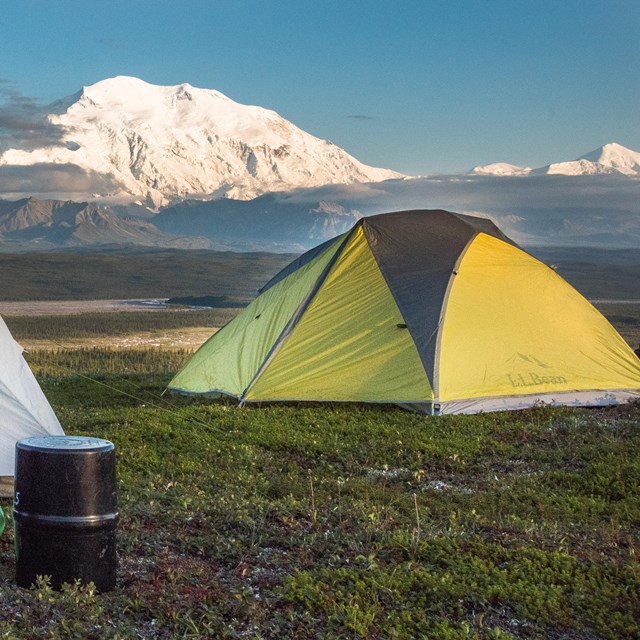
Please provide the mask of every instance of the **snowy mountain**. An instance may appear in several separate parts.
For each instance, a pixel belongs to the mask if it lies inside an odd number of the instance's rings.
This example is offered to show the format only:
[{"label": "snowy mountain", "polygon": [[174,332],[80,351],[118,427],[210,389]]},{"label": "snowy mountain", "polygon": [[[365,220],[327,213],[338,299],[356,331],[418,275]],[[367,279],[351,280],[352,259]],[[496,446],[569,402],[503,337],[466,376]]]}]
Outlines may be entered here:
[{"label": "snowy mountain", "polygon": [[487,165],[474,167],[470,173],[481,175],[510,176],[515,176],[526,175],[531,172],[531,168],[527,167],[523,167],[507,163],[494,163]]},{"label": "snowy mountain", "polygon": [[582,156],[572,161],[554,163],[535,169],[526,168],[504,163],[495,163],[473,168],[470,173],[482,175],[507,176],[519,176],[532,174],[543,175],[565,175],[569,176],[611,174],[620,174],[628,176],[640,176],[640,152],[634,151],[616,143],[609,143]]},{"label": "snowy mountain", "polygon": [[239,104],[215,90],[201,89],[185,84],[174,86],[156,86],[135,78],[121,76],[99,82],[51,105],[48,121],[60,131],[58,142],[33,149],[7,149],[0,156],[0,166],[40,169],[44,167],[73,168],[96,178],[89,181],[96,191],[93,195],[114,202],[141,201],[152,208],[189,197],[228,197],[248,200],[262,193],[323,185],[381,181],[402,176],[396,172],[364,165],[336,145],[308,134],[274,112],[260,107]]},{"label": "snowy mountain", "polygon": [[629,149],[616,143],[609,143],[580,157],[574,161],[554,163],[538,169],[536,173],[571,175],[611,174],[616,173],[632,176],[640,176],[640,153]]}]

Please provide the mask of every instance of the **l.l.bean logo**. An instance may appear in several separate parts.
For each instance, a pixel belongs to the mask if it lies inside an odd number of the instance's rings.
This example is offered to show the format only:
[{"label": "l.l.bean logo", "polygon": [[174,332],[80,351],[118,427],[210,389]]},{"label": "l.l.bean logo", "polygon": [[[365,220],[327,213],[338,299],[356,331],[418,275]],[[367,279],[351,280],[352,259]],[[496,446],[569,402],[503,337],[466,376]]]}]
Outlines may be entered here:
[{"label": "l.l.bean logo", "polygon": [[554,385],[565,384],[569,381],[566,376],[556,370],[552,366],[536,357],[535,355],[517,352],[508,360],[514,369],[506,375],[512,387],[540,387],[548,385]]}]

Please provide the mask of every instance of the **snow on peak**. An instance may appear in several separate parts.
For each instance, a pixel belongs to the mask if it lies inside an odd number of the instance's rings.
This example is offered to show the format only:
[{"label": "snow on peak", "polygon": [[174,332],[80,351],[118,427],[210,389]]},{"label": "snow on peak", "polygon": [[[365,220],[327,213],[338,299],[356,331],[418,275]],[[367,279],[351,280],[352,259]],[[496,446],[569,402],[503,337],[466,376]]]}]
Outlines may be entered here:
[{"label": "snow on peak", "polygon": [[585,175],[608,174],[621,174],[629,176],[640,176],[640,153],[629,149],[617,143],[609,143],[571,161],[553,163],[536,169],[532,169],[504,163],[497,163],[476,167],[470,172],[474,174],[503,176],[538,175],[542,174],[553,175]]},{"label": "snow on peak", "polygon": [[161,86],[150,84],[135,77],[119,76],[83,88],[82,96],[69,112],[81,118],[98,117],[121,121],[134,127],[144,121],[145,124],[159,127],[183,129],[187,127],[215,127],[215,132],[218,136],[241,137],[244,143],[275,144],[279,141],[267,125],[275,123],[279,124],[287,122],[273,111],[237,103],[218,91],[196,88],[187,83],[173,86]]},{"label": "snow on peak", "polygon": [[629,176],[640,176],[640,153],[631,150],[616,143],[609,143],[577,158],[572,161],[553,163],[535,170],[535,173],[553,175],[587,175],[610,174],[621,174]]},{"label": "snow on peak", "polygon": [[640,153],[631,150],[617,143],[609,143],[601,147],[580,157],[578,160],[583,160],[609,168],[613,171],[630,175],[636,175],[640,174]]},{"label": "snow on peak", "polygon": [[340,183],[373,182],[402,176],[396,172],[364,165],[337,146],[306,133],[273,111],[256,106],[243,105],[214,90],[197,88],[187,83],[171,86],[153,85],[135,77],[117,76],[85,87],[78,93],[53,103],[48,120],[61,129],[60,144],[46,144],[30,151],[10,149],[0,156],[0,164],[29,166],[45,163],[77,167],[87,175],[100,177],[99,194],[113,199],[144,200],[157,206],[180,198],[221,196],[248,199],[265,192]]},{"label": "snow on peak", "polygon": [[509,176],[520,176],[527,175],[532,169],[528,167],[522,167],[517,165],[506,163],[493,163],[491,164],[474,167],[470,173],[484,175]]},{"label": "snow on peak", "polygon": [[148,83],[138,78],[129,76],[116,76],[116,77],[103,80],[83,88],[80,94],[85,100],[104,107],[130,107],[135,104],[143,108],[150,108],[157,109],[159,102],[165,101],[169,105],[173,98],[182,99],[192,99],[194,92],[203,95],[214,96],[218,99],[233,102],[218,91],[206,89],[198,89],[187,83],[171,86],[161,86]]}]

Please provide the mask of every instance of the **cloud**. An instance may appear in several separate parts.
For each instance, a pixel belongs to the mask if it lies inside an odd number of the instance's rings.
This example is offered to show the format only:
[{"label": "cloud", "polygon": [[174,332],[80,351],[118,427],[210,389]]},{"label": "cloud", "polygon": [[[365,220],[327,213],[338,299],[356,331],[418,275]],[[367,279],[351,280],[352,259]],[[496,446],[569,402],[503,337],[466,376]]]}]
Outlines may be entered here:
[{"label": "cloud", "polygon": [[86,171],[77,165],[42,163],[28,166],[4,165],[0,174],[0,198],[11,199],[33,196],[41,198],[50,198],[66,200],[73,199],[86,199],[91,198],[93,194],[107,194],[117,190],[117,184],[110,176]]},{"label": "cloud", "polygon": [[356,114],[352,115],[348,115],[347,118],[352,119],[364,121],[370,120],[374,120],[376,118],[375,117],[362,114]]},{"label": "cloud", "polygon": [[0,150],[10,148],[17,148],[23,150],[31,150],[41,146],[62,144],[61,140],[65,133],[63,126],[52,124],[48,119],[45,107],[32,98],[18,92],[10,81],[0,79]]},{"label": "cloud", "polygon": [[442,209],[492,218],[508,236],[526,245],[594,245],[614,247],[640,246],[640,179],[613,175],[579,176],[545,176],[507,177],[460,175],[445,175],[354,185],[332,185],[289,193],[286,197],[302,206],[318,201],[338,204],[347,209],[355,209],[366,215],[408,209]]}]

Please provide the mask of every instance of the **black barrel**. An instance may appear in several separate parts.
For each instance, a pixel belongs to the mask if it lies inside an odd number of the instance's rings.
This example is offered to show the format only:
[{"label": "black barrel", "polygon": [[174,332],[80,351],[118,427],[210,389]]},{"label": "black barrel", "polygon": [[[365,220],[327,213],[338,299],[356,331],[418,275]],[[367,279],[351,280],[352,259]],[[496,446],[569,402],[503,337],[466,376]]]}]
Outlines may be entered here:
[{"label": "black barrel", "polygon": [[19,586],[30,587],[39,575],[49,575],[53,586],[57,588],[63,583],[79,579],[85,584],[93,582],[99,591],[107,591],[115,587],[117,562],[116,549],[116,527],[118,518],[116,492],[115,447],[111,442],[99,438],[66,436],[47,436],[24,439],[16,443],[14,516],[16,565],[16,579]]}]

